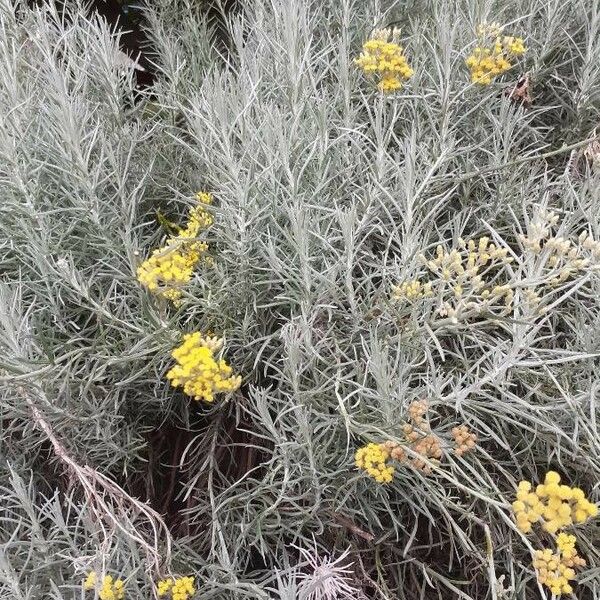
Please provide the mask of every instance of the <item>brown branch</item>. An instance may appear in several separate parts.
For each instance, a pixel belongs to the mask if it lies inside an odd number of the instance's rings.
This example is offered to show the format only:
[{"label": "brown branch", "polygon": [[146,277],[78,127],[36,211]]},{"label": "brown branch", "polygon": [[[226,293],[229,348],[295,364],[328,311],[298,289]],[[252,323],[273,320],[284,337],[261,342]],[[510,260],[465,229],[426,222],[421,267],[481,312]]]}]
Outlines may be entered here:
[{"label": "brown branch", "polygon": [[[161,516],[147,505],[132,497],[115,482],[109,478],[88,465],[79,465],[72,457],[57,437],[49,424],[23,387],[19,386],[16,391],[23,397],[31,412],[35,424],[46,436],[53,448],[55,455],[65,464],[72,475],[80,484],[89,503],[107,539],[108,535],[103,523],[107,521],[114,527],[144,548],[153,561],[157,571],[161,572],[161,563],[170,564],[171,546],[171,538],[170,533]],[[128,520],[128,511],[127,507],[146,518],[153,531],[153,544],[148,543],[136,529],[132,526],[133,531],[127,529],[121,522]],[[161,539],[160,531],[163,530],[166,547],[164,559],[159,552],[159,543]],[[119,509],[120,515],[115,515],[113,509],[116,505]],[[106,495],[111,505],[107,504]]]},{"label": "brown branch", "polygon": [[365,531],[356,525],[351,519],[336,512],[332,510],[327,512],[340,524],[356,535],[369,542],[374,542],[375,537],[372,533]]}]

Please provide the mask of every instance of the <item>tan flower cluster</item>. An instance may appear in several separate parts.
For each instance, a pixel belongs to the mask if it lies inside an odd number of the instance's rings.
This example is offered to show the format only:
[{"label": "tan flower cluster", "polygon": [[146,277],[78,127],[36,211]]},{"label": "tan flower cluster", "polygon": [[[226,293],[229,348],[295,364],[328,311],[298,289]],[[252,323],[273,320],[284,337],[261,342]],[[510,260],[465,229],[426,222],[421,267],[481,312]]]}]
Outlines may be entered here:
[{"label": "tan flower cluster", "polygon": [[[443,456],[444,449],[443,445],[449,447],[449,441],[444,442],[442,438],[432,431],[428,416],[429,406],[427,400],[415,400],[409,405],[408,412],[409,420],[402,425],[404,442],[389,440],[379,443],[370,443],[358,449],[355,456],[355,463],[357,467],[364,470],[379,483],[387,483],[391,481],[395,470],[387,461],[393,460],[403,465],[410,466],[419,470],[426,474],[432,474],[432,464],[439,464]],[[475,447],[477,436],[464,424],[453,428],[452,435],[454,442],[454,453],[459,456]]]},{"label": "tan flower cluster", "polygon": [[402,430],[407,441],[411,446],[412,451],[420,456],[411,459],[411,465],[429,475],[433,471],[427,461],[436,463],[440,461],[443,453],[440,438],[431,432],[431,428],[427,415],[429,408],[427,401],[423,400],[416,400],[411,403],[408,410],[410,422],[404,423]]},{"label": "tan flower cluster", "polygon": [[415,426],[423,430],[428,431],[430,430],[429,424],[425,417],[426,417],[429,407],[427,400],[417,400],[410,403],[408,410],[410,419]]},{"label": "tan flower cluster", "polygon": [[477,439],[477,435],[473,432],[464,424],[454,427],[451,431],[452,436],[454,439],[455,445],[454,454],[460,456],[470,451],[475,447]]},{"label": "tan flower cluster", "polygon": [[405,462],[407,457],[406,452],[402,445],[397,442],[390,440],[388,440],[382,444],[388,454],[390,458],[398,462]]}]

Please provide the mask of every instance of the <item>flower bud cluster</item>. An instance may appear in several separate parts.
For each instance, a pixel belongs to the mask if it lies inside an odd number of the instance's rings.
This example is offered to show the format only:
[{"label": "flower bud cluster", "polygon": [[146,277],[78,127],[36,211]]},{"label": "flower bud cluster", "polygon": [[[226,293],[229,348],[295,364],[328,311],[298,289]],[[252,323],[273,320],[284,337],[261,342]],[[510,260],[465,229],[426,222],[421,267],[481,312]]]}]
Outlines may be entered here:
[{"label": "flower bud cluster", "polygon": [[486,236],[466,241],[460,237],[456,246],[448,250],[441,245],[437,246],[434,257],[428,258],[421,254],[419,258],[432,275],[427,279],[421,276],[395,286],[392,290],[391,299],[398,302],[430,299],[437,303],[436,315],[454,324],[476,318],[507,316],[513,312],[518,290],[519,306],[524,306],[527,312],[543,312],[542,299],[543,292],[572,278],[587,272],[600,270],[600,242],[585,230],[572,240],[556,235],[552,232],[559,222],[559,216],[551,211],[539,211],[528,225],[527,233],[518,236],[522,252],[516,255],[520,266],[530,267],[531,277],[524,275],[521,269],[517,269],[518,274],[512,273],[509,266],[514,262],[507,247],[499,247]]},{"label": "flower bud cluster", "polygon": [[463,424],[455,427],[451,430],[452,437],[454,438],[455,446],[454,452],[456,456],[461,456],[476,447],[477,435],[469,429],[467,425]]},{"label": "flower bud cluster", "polygon": [[544,274],[544,283],[551,286],[558,285],[584,271],[591,269],[598,269],[600,265],[600,242],[595,240],[592,235],[585,230],[574,239],[567,239],[563,237],[554,235],[553,230],[559,223],[559,218],[557,214],[551,211],[540,211],[529,224],[527,234],[520,234],[519,239],[524,251],[539,257]]},{"label": "flower bud cluster", "polygon": [[419,279],[413,279],[401,283],[393,287],[392,292],[392,299],[397,301],[402,300],[412,300],[424,298],[432,296],[432,282],[426,282],[424,285]]},{"label": "flower bud cluster", "polygon": [[409,421],[403,425],[403,430],[404,436],[413,452],[420,456],[415,457],[410,460],[410,464],[415,468],[422,471],[426,474],[430,474],[432,471],[429,461],[436,463],[440,461],[443,455],[441,441],[439,437],[431,432],[431,427],[427,415],[429,406],[426,400],[415,400],[408,407]]},{"label": "flower bud cluster", "polygon": [[419,256],[421,260],[434,277],[428,281],[417,279],[402,283],[393,289],[392,298],[397,301],[436,297],[440,303],[436,313],[441,317],[447,317],[454,323],[484,311],[505,314],[511,311],[514,295],[512,287],[506,284],[499,285],[494,282],[502,268],[514,260],[508,256],[508,249],[499,247],[485,236],[475,240],[466,241],[459,238],[458,246],[448,251],[438,244],[434,258],[428,260],[424,255]]},{"label": "flower bud cluster", "polygon": [[[379,443],[370,443],[358,449],[355,455],[355,463],[357,467],[364,470],[379,483],[387,483],[392,480],[395,468],[388,464],[389,460],[418,469],[427,475],[432,473],[431,463],[439,464],[443,456],[442,438],[436,434],[432,432],[428,417],[429,406],[427,400],[414,400],[408,407],[409,420],[403,424],[402,428],[404,443],[390,440]],[[466,425],[462,425],[452,430],[455,444],[455,454],[460,455],[475,448],[476,435],[470,431]]]}]

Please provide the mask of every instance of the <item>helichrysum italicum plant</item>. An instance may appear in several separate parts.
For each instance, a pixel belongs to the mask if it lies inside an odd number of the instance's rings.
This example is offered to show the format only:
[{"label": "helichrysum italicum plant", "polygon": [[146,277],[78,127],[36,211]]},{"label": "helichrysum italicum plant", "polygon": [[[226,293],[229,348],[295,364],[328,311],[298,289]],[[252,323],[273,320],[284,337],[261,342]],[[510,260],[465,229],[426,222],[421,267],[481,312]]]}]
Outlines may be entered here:
[{"label": "helichrysum italicum plant", "polygon": [[381,91],[387,93],[399,90],[402,86],[403,82],[413,76],[413,70],[409,65],[405,56],[403,47],[399,43],[401,31],[397,28],[374,30],[370,38],[363,45],[362,53],[355,61],[356,65],[368,76],[374,79]]},{"label": "helichrysum italicum plant", "polygon": [[171,353],[177,364],[169,370],[166,376],[174,387],[181,387],[184,393],[197,400],[201,400],[205,402],[213,402],[215,394],[232,392],[238,389],[241,383],[241,377],[233,374],[232,369],[223,358],[219,358],[219,353],[222,349],[225,341],[221,338],[204,336],[199,332],[184,335],[184,342]]},{"label": "helichrysum italicum plant", "polygon": [[[234,8],[215,33],[214,2],[143,2],[157,74],[151,89],[140,91],[109,24],[85,11],[90,2],[0,2],[0,421],[0,597],[69,600],[81,591],[78,572],[93,559],[100,580],[103,564],[127,574],[127,598],[151,598],[156,593],[156,573],[199,572],[206,597],[287,600],[335,593],[338,600],[384,595],[405,600],[457,596],[470,600],[494,593],[500,598],[539,597],[538,577],[517,541],[523,535],[504,513],[504,498],[514,495],[514,473],[531,480],[555,461],[593,505],[599,500],[598,429],[599,282],[594,270],[593,245],[600,238],[594,130],[600,120],[595,92],[600,86],[600,22],[594,2],[518,0],[493,4],[509,35],[525,35],[533,101],[529,109],[496,92],[466,93],[473,24],[493,3],[469,1],[370,2],[355,0],[226,2]],[[157,278],[156,302],[146,302],[133,272],[162,242],[148,246],[148,225],[159,210],[186,228],[187,216],[174,207],[192,189],[212,190],[220,207],[210,230],[184,243],[209,242],[218,259],[213,269],[201,269],[206,251],[187,282],[171,286]],[[164,382],[173,330],[205,332],[209,328],[228,333],[224,360],[248,382],[232,401],[211,412],[174,400],[173,387]],[[355,63],[371,27],[402,27],[402,71],[367,74]],[[489,260],[463,283],[421,262],[458,252],[468,269],[469,241],[485,237],[513,261]],[[350,474],[356,439],[385,445],[394,480],[383,487]],[[590,569],[577,583],[579,598],[600,598],[595,519],[558,533],[574,534]],[[324,559],[318,571],[295,549],[312,547],[314,536],[320,557],[336,557],[350,547],[343,576]],[[170,553],[165,532],[137,519],[146,499],[162,513],[175,538]],[[408,404],[415,398],[429,397],[433,407],[418,426],[409,421]],[[533,229],[538,208],[561,216],[543,240]],[[386,89],[403,85],[402,97],[362,94],[368,81],[374,89],[387,77]],[[159,288],[181,290],[178,313],[166,310]],[[544,537],[533,548],[558,550],[537,521],[531,531]],[[397,302],[387,302],[394,284],[405,284]],[[479,436],[472,447],[462,425]]]},{"label": "helichrysum italicum plant", "polygon": [[513,60],[521,56],[527,51],[522,38],[513,36],[503,35],[503,28],[495,23],[484,23],[478,26],[477,35],[477,44],[472,53],[466,60],[466,65],[470,70],[472,83],[486,85],[490,84],[494,78],[509,70],[513,65]]}]

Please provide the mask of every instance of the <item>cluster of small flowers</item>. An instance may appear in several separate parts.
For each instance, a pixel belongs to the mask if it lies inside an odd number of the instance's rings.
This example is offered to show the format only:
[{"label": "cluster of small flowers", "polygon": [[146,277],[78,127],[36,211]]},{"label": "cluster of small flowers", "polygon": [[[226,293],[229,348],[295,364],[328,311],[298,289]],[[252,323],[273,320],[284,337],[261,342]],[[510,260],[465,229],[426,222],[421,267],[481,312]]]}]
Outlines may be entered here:
[{"label": "cluster of small flowers", "polygon": [[392,299],[397,301],[402,300],[414,300],[429,297],[433,295],[432,286],[431,282],[422,283],[419,279],[413,279],[401,283],[393,287],[392,292]]},{"label": "cluster of small flowers", "polygon": [[[110,574],[103,577],[101,586],[98,590],[98,598],[101,600],[123,600],[124,596],[124,582],[120,579],[114,579]],[[84,590],[88,591],[96,588],[97,582],[97,572],[91,571],[87,576],[83,584]]]},{"label": "cluster of small flowers", "polygon": [[429,408],[427,401],[423,400],[417,400],[410,403],[408,411],[410,422],[404,423],[402,428],[405,438],[411,445],[411,450],[420,456],[414,457],[411,462],[412,466],[417,469],[422,471],[426,474],[431,474],[432,470],[428,461],[439,463],[442,457],[442,447],[440,438],[431,432],[431,427],[427,415]]},{"label": "cluster of small flowers", "polygon": [[542,529],[554,535],[561,528],[577,523],[582,523],[598,514],[598,507],[587,500],[583,491],[579,488],[572,488],[567,485],[560,485],[560,477],[558,473],[551,471],[546,474],[544,484],[539,485],[532,492],[532,483],[523,480],[518,485],[517,498],[513,504],[513,508],[519,529],[524,533],[531,531],[533,522],[543,521]]},{"label": "cluster of small flowers", "polygon": [[232,368],[221,358],[216,355],[223,347],[224,342],[222,338],[202,336],[200,331],[185,335],[183,343],[171,353],[178,364],[169,370],[166,377],[174,387],[183,387],[183,392],[197,400],[202,400],[206,402],[213,402],[215,393],[230,392],[237,390],[241,383],[241,377],[232,375]]},{"label": "cluster of small flowers", "polygon": [[[459,319],[464,319],[474,313],[478,314],[484,311],[506,314],[511,310],[514,297],[513,289],[508,285],[493,285],[490,280],[495,278],[502,266],[510,263],[514,260],[508,256],[508,249],[498,247],[485,236],[476,240],[465,241],[460,237],[457,248],[447,251],[441,245],[437,245],[435,258],[428,260],[424,255],[420,255],[420,260],[435,275],[435,279],[424,282],[418,279],[403,283],[393,289],[392,298],[397,301],[412,300],[434,296],[440,298],[441,304],[437,312],[439,316],[449,318],[452,323],[458,323]],[[452,300],[443,300],[449,296]]]},{"label": "cluster of small flowers", "polygon": [[195,583],[195,579],[192,575],[185,577],[164,579],[158,582],[157,587],[157,593],[159,597],[169,596],[171,600],[187,600],[193,596],[196,592]]},{"label": "cluster of small flowers", "polygon": [[470,71],[472,82],[483,85],[489,85],[495,77],[504,73],[512,67],[512,60],[524,54],[526,50],[522,37],[502,36],[502,28],[495,24],[488,24],[484,23],[479,26],[477,34],[477,45],[470,56],[466,60],[466,64]]},{"label": "cluster of small flowers", "polygon": [[553,228],[559,224],[559,218],[557,214],[551,211],[540,211],[534,217],[528,227],[527,234],[520,234],[519,240],[524,250],[538,256],[542,262],[540,266],[545,271],[544,275],[545,281],[548,285],[559,285],[578,273],[590,269],[597,269],[600,265],[600,242],[595,240],[587,231],[583,231],[575,240],[569,240],[553,234]]},{"label": "cluster of small flowers", "polygon": [[556,553],[549,549],[537,550],[533,564],[537,571],[539,581],[547,586],[555,596],[573,591],[569,582],[575,577],[574,568],[584,566],[586,561],[579,557],[575,548],[576,537],[562,532],[556,534],[558,530],[576,523],[580,524],[598,514],[598,507],[586,499],[583,490],[560,484],[560,475],[552,470],[546,474],[544,483],[539,485],[532,492],[532,483],[523,480],[518,484],[517,497],[513,505],[517,526],[522,533],[530,533],[533,523],[541,521],[543,529],[554,536],[557,548]]},{"label": "cluster of small flowers", "polygon": [[378,88],[384,92],[392,92],[398,90],[402,87],[402,83],[413,75],[413,71],[409,65],[403,52],[403,48],[399,44],[400,30],[396,28],[392,29],[376,29],[364,44],[362,52],[355,62],[367,75],[375,76],[378,80]]},{"label": "cluster of small flowers", "polygon": [[208,248],[207,244],[196,239],[199,233],[213,223],[213,216],[204,208],[212,203],[212,194],[200,192],[196,195],[198,205],[190,209],[186,228],[180,228],[178,235],[168,238],[166,246],[153,251],[152,255],[137,268],[137,280],[150,291],[159,295],[171,301],[176,305],[180,304],[182,293],[181,287],[188,283],[192,277],[194,269]]},{"label": "cluster of small flowers", "polygon": [[564,593],[569,594],[573,592],[573,588],[569,582],[573,580],[576,574],[575,568],[586,566],[586,561],[578,555],[575,545],[576,540],[575,536],[564,533],[560,533],[556,538],[557,551],[555,552],[548,548],[536,551],[533,565],[537,572],[537,576],[540,583],[547,586],[554,596],[558,596]]},{"label": "cluster of small flowers", "polygon": [[451,431],[452,436],[454,439],[455,445],[454,454],[460,456],[472,450],[476,446],[477,436],[474,432],[472,432],[465,424],[454,427]]},{"label": "cluster of small flowers", "polygon": [[385,444],[370,443],[358,449],[355,454],[355,463],[356,467],[363,470],[379,483],[387,483],[391,482],[394,474],[394,467],[387,464],[387,462],[390,457],[390,452],[386,449]]},{"label": "cluster of small flowers", "polygon": [[[428,417],[429,406],[426,400],[417,400],[410,403],[408,410],[410,422],[404,423],[402,427],[405,443],[400,443],[393,440],[387,440],[381,443],[370,443],[358,449],[355,456],[355,463],[357,467],[364,470],[379,483],[389,483],[392,479],[396,469],[387,462],[392,460],[405,465],[410,465],[426,474],[432,474],[432,468],[430,463],[439,464],[443,455],[442,441],[440,437],[432,432]],[[465,424],[452,430],[455,446],[454,452],[459,456],[475,448],[476,435],[470,431]],[[407,448],[417,455],[411,458]]]}]

